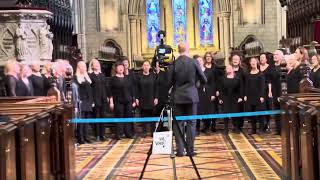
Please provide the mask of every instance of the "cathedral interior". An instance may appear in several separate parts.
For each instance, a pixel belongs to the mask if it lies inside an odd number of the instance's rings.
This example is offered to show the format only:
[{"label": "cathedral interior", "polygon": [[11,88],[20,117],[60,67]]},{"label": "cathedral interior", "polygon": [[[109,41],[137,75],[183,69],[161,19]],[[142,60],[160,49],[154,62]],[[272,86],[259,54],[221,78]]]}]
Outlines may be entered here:
[{"label": "cathedral interior", "polygon": [[[315,180],[320,178],[320,73],[316,74],[320,64],[320,0],[314,0],[1,0],[0,5],[0,180],[10,180],[21,179],[25,180],[82,179],[97,180],[104,179],[125,180],[146,179],[150,180],[173,179],[262,179],[292,179]],[[212,57],[213,65],[221,68],[227,80],[228,68],[235,69],[232,59],[235,55],[240,58],[237,68],[259,66],[251,62],[264,54],[272,67],[277,65],[277,89],[279,94],[277,98],[269,96],[273,77],[263,79],[262,84],[267,83],[268,95],[256,99],[263,104],[266,98],[272,105],[266,109],[247,112],[245,98],[236,99],[235,104],[241,108],[235,112],[225,112],[221,109],[225,94],[219,96],[220,91],[216,91],[204,105],[214,104],[215,111],[197,116],[199,127],[194,133],[194,155],[186,148],[185,156],[180,156],[173,151],[168,154],[152,154],[152,147],[157,145],[153,127],[151,122],[150,132],[140,117],[151,118],[143,115],[143,109],[138,108],[141,101],[132,96],[128,107],[124,108],[122,117],[115,116],[113,100],[116,93],[124,97],[133,92],[106,89],[115,86],[113,80],[120,77],[121,88],[140,83],[140,88],[134,89],[141,99],[146,95],[143,90],[150,88],[141,83],[148,78],[135,79],[138,73],[144,74],[144,66],[154,58],[155,51],[162,39],[157,35],[160,30],[165,31],[164,43],[172,47],[174,56],[179,57],[179,44],[187,44],[190,49],[189,56],[198,55],[204,59],[209,53]],[[22,71],[16,75],[20,83],[27,79],[23,75],[29,65],[33,75],[38,74],[49,81],[42,80],[49,87],[44,95],[9,95],[8,90],[13,82],[6,79],[14,71]],[[95,102],[88,105],[87,111],[82,109],[81,93],[89,93],[94,77],[94,61],[98,62],[104,78],[101,82],[106,94],[90,90],[90,100],[99,95],[103,96],[101,104]],[[260,86],[257,84],[244,88],[238,84],[246,84],[250,81],[234,74],[233,78],[239,81],[235,91],[242,95],[243,91],[258,92]],[[290,66],[297,54],[302,54],[301,63],[298,67]],[[212,87],[193,84],[201,93]],[[81,89],[83,83],[78,83],[75,91],[72,82],[80,80],[87,85],[85,90]],[[150,101],[154,109],[158,104],[158,96]],[[235,128],[236,121],[243,121],[241,131]],[[103,115],[92,116],[99,108],[104,109]],[[34,69],[35,61],[46,74]],[[119,66],[123,68],[122,77],[116,75]],[[183,130],[183,139],[188,133],[188,124]],[[299,79],[289,75],[293,68]],[[174,142],[177,137],[171,137],[170,144],[177,148]],[[219,85],[226,79],[217,79],[213,82]],[[83,77],[80,70],[90,67]],[[292,84],[296,85],[294,93],[289,92]],[[133,131],[136,135],[127,135],[125,131]],[[82,138],[81,130],[90,137]],[[280,50],[282,60],[276,62]],[[20,90],[17,82],[14,86],[16,91]],[[96,135],[100,127],[103,135]],[[209,123],[206,130],[199,129]],[[250,72],[242,77],[249,78]],[[157,114],[151,109],[151,115]],[[256,128],[253,133],[253,122]],[[121,130],[121,137],[117,137]]]}]

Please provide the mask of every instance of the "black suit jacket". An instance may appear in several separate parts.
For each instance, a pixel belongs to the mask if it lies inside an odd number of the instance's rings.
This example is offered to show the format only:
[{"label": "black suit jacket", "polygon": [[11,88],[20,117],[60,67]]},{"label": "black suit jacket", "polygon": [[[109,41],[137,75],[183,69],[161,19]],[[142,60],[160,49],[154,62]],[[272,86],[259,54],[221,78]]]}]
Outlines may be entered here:
[{"label": "black suit jacket", "polygon": [[174,103],[179,104],[186,104],[197,103],[199,102],[199,98],[198,93],[196,86],[196,79],[199,79],[204,85],[207,81],[207,79],[200,67],[200,66],[197,61],[187,56],[183,55],[177,58],[175,62],[174,69],[173,71],[173,67],[170,71],[169,80],[173,86],[173,97]]}]

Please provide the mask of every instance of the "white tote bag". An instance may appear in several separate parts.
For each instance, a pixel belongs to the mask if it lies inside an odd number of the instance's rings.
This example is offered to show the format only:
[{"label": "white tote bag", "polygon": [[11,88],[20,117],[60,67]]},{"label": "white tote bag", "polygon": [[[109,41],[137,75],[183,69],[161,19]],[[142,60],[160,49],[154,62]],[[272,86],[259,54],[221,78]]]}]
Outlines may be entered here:
[{"label": "white tote bag", "polygon": [[172,135],[173,135],[172,131],[165,131],[163,132],[154,132],[153,135],[153,146],[152,153],[155,154],[171,154],[172,146]]}]

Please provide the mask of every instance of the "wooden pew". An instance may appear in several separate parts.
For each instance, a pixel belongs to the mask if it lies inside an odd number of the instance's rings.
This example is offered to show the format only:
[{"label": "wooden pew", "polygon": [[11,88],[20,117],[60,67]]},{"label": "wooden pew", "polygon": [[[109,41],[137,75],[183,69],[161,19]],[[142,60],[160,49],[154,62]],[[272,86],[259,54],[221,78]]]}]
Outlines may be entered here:
[{"label": "wooden pew", "polygon": [[0,179],[3,180],[13,180],[17,179],[16,158],[16,142],[15,138],[16,126],[10,123],[4,123],[0,125]]},{"label": "wooden pew", "polygon": [[[69,120],[71,119],[71,105],[67,104],[55,103],[50,100],[52,98],[24,99],[25,98],[10,100],[7,102],[5,98],[0,98],[0,114],[8,115],[13,120],[9,121],[16,127],[14,135],[17,142],[15,146],[17,153],[16,161],[9,160],[15,163],[17,179],[75,179],[74,139],[73,127]],[[9,165],[0,164],[1,170]],[[0,140],[4,135],[4,131],[0,131]]]},{"label": "wooden pew", "polygon": [[[286,96],[281,98],[281,107],[285,112],[282,119],[282,124],[286,126],[282,126],[283,158],[283,166],[287,179],[316,179],[320,177],[319,162],[320,148],[319,144],[320,120],[320,93],[305,93],[303,94],[299,94]],[[290,141],[288,144],[288,137],[290,137]],[[288,155],[289,149],[290,151],[289,157]]]}]

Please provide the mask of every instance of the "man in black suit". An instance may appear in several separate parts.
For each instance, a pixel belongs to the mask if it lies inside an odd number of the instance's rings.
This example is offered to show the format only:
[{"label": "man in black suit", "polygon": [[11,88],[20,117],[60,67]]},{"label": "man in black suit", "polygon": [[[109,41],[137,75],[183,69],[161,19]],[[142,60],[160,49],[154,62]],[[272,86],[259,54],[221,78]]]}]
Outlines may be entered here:
[{"label": "man in black suit", "polygon": [[[186,44],[179,44],[178,49],[180,56],[175,60],[174,71],[172,68],[170,71],[170,81],[173,86],[173,101],[175,105],[174,110],[174,115],[178,116],[195,115],[197,114],[197,104],[199,101],[198,92],[196,86],[196,80],[199,79],[202,83],[206,83],[207,81],[206,77],[200,67],[197,61],[189,57],[189,46]],[[191,157],[195,155],[194,150],[194,144],[196,129],[196,120],[192,120],[188,121],[178,121],[178,125],[183,132],[185,124],[186,122],[187,128],[186,137],[186,141],[188,145],[187,153],[190,153]],[[175,126],[173,130],[175,135],[176,144],[177,150],[177,156],[183,156],[184,148],[184,144],[182,138],[178,134],[178,128]]]}]

